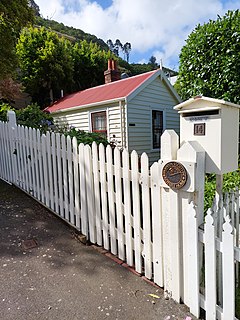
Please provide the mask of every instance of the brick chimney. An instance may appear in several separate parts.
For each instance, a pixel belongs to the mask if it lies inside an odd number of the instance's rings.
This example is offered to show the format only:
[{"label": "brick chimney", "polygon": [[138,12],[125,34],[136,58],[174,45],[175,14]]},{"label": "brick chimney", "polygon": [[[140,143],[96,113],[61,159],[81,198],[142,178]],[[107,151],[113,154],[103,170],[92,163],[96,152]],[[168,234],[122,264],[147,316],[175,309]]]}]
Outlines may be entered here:
[{"label": "brick chimney", "polygon": [[117,65],[117,61],[110,59],[108,61],[108,69],[104,72],[105,80],[105,84],[120,80],[121,78],[121,74],[119,70],[118,69]]}]

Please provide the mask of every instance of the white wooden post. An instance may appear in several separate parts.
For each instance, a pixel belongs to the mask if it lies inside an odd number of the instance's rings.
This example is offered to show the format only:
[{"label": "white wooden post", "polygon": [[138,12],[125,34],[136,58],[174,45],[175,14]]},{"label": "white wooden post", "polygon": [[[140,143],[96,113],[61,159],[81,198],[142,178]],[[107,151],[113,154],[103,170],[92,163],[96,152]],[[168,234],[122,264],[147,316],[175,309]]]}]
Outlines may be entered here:
[{"label": "white wooden post", "polygon": [[15,149],[16,130],[17,126],[16,117],[16,115],[14,111],[9,111],[7,112],[8,124],[8,128],[10,143],[10,155],[11,163],[10,165],[12,169],[11,171],[12,173],[11,181],[8,182],[16,183],[17,181],[17,173],[18,175],[17,169],[17,165]]},{"label": "white wooden post", "polygon": [[195,177],[188,176],[188,180],[194,179],[195,183],[195,191],[194,193],[179,191],[179,209],[181,213],[182,237],[182,251],[183,259],[182,257],[183,269],[183,291],[181,292],[184,302],[190,307],[190,311],[198,318],[200,309],[199,294],[199,265],[200,261],[198,237],[198,227],[203,223],[204,201],[204,191],[205,169],[205,152],[198,142],[192,141],[184,143],[177,153],[177,159],[180,161],[187,161],[195,164]]},{"label": "white wooden post", "polygon": [[[173,299],[179,302],[180,300],[180,258],[181,254],[179,248],[179,235],[180,231],[179,226],[179,221],[178,202],[177,193],[169,188],[163,188],[162,193],[162,211],[163,215],[162,219],[163,225],[163,246],[164,268],[164,287],[165,295],[173,296]],[[175,160],[177,156],[177,152],[179,144],[179,138],[177,134],[172,130],[165,130],[161,138],[161,160]]]}]

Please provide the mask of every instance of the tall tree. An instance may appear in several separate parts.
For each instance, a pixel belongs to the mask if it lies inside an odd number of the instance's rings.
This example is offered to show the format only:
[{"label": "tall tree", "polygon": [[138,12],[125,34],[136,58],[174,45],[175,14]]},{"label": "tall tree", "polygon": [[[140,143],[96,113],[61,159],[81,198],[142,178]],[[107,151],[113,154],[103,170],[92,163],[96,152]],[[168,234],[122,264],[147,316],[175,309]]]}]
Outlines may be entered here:
[{"label": "tall tree", "polygon": [[117,56],[119,56],[119,50],[121,49],[122,51],[123,46],[120,40],[118,39],[117,38],[114,44],[114,46],[113,53]]},{"label": "tall tree", "polygon": [[80,90],[99,85],[104,83],[104,72],[106,69],[107,64],[107,60],[112,57],[111,53],[100,49],[100,48],[96,43],[88,42],[85,40],[75,44],[73,50],[74,72],[74,76],[75,90]]},{"label": "tall tree", "polygon": [[33,10],[35,15],[39,17],[40,17],[40,9],[39,7],[34,0],[29,0],[29,5]]},{"label": "tall tree", "polygon": [[10,0],[0,0],[0,41],[1,45],[0,56],[0,79],[3,79],[7,76],[12,73],[16,70],[16,64],[15,45],[17,41],[17,38],[22,27],[26,26],[28,23],[33,21],[33,11],[28,5],[28,0]]},{"label": "tall tree", "polygon": [[59,98],[61,89],[62,89],[66,92],[71,92],[73,81],[73,70],[72,47],[69,41],[59,37],[53,32],[49,31],[44,28],[31,28],[27,29],[24,29],[20,36],[17,46],[17,53],[19,60],[21,70],[22,80],[27,92],[32,96],[34,102],[36,102],[42,106],[49,104],[51,100]]},{"label": "tall tree", "polygon": [[122,49],[124,53],[124,59],[126,55],[126,59],[128,63],[129,61],[129,57],[131,49],[131,43],[127,42],[123,45],[123,49]]},{"label": "tall tree", "polygon": [[222,17],[218,16],[216,21],[211,20],[207,23],[202,25],[198,25],[195,29],[189,36],[184,47],[182,48],[180,56],[179,76],[176,84],[176,88],[183,99],[187,99],[193,96],[201,94],[207,96],[223,99],[236,103],[240,103],[240,92],[239,88],[240,78],[240,25],[240,10],[229,11]]},{"label": "tall tree", "polygon": [[157,60],[155,56],[151,56],[149,59],[149,60],[148,64],[154,69],[158,68]]}]

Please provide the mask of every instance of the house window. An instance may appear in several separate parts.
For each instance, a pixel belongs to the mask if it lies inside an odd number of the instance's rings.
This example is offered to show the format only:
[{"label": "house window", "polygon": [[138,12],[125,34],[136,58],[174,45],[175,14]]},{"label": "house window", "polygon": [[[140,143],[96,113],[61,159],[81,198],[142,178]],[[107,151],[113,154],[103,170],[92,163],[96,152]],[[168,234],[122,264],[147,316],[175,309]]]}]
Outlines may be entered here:
[{"label": "house window", "polygon": [[92,132],[100,133],[103,136],[107,138],[107,124],[106,111],[102,111],[100,112],[96,112],[91,114],[91,120],[92,128]]},{"label": "house window", "polygon": [[163,132],[163,111],[159,111],[153,110],[152,113],[152,133],[153,149],[159,149],[160,147],[160,139]]}]

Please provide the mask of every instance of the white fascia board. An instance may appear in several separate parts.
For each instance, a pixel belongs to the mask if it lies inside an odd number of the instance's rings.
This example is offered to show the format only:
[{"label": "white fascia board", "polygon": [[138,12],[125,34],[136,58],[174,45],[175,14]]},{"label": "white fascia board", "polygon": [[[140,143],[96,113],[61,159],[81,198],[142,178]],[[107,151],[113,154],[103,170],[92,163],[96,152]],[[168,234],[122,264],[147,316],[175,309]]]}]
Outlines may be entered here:
[{"label": "white fascia board", "polygon": [[79,110],[80,112],[83,109],[85,109],[93,107],[101,106],[112,103],[117,102],[124,100],[125,100],[125,97],[120,97],[120,98],[108,100],[106,100],[94,103],[78,106],[76,106],[64,109],[57,110],[50,113],[51,114],[64,113],[66,112]]}]

